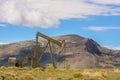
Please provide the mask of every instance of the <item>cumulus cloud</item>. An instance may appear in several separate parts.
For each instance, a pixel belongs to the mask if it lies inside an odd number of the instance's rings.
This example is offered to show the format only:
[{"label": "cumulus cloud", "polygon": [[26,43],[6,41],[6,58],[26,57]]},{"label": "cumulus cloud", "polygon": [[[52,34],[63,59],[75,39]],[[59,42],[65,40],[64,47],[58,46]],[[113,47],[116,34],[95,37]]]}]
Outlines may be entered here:
[{"label": "cumulus cloud", "polygon": [[[60,20],[63,20],[73,18],[87,18],[87,16],[92,15],[100,15],[104,16],[113,15],[120,15],[120,7],[113,7],[105,5],[98,5],[95,3],[100,3],[101,1],[101,0],[89,0],[93,3],[89,3],[84,0],[0,0],[0,22],[5,22],[13,24],[17,24],[24,25],[31,27],[38,27],[45,28],[54,27],[60,24]],[[109,3],[111,3],[112,4],[112,0],[103,0],[102,1],[103,3],[100,4]],[[116,0],[113,0],[114,2],[113,4],[117,4],[118,2],[118,5],[120,1]]]},{"label": "cumulus cloud", "polygon": [[104,45],[104,47],[114,50],[120,50],[120,46],[110,46]]},{"label": "cumulus cloud", "polygon": [[87,27],[86,29],[94,31],[99,31],[112,30],[120,30],[120,27],[103,27],[91,26],[92,27]]}]

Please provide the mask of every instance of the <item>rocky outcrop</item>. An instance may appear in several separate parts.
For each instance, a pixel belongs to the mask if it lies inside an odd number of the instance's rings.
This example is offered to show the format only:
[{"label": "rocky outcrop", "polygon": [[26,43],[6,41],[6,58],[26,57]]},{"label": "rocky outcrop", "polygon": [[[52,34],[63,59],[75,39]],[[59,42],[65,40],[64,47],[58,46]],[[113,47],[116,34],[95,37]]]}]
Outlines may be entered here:
[{"label": "rocky outcrop", "polygon": [[100,56],[102,54],[100,50],[99,51],[98,46],[100,46],[100,45],[96,43],[96,42],[91,39],[88,39],[85,44],[86,48],[84,49],[91,53],[95,55],[99,55]]}]

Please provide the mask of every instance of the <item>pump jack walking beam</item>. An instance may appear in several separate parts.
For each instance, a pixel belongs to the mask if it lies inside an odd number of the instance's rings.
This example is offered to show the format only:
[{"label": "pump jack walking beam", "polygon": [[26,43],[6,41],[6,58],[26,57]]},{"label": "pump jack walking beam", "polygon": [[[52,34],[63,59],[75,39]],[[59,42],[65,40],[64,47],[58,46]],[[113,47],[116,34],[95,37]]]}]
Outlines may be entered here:
[{"label": "pump jack walking beam", "polygon": [[36,37],[36,44],[38,47],[38,38],[39,36],[45,39],[58,45],[59,47],[60,45],[59,53],[61,53],[62,52],[64,47],[65,47],[65,40],[64,40],[61,42],[51,38],[39,32],[37,32]]}]

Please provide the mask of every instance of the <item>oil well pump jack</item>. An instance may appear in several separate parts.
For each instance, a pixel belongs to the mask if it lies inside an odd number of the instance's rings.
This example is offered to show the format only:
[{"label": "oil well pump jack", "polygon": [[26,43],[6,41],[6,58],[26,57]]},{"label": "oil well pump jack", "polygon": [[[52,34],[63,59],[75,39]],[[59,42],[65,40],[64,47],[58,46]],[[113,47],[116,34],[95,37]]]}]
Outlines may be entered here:
[{"label": "oil well pump jack", "polygon": [[[38,53],[42,53],[41,54],[39,58],[39,63],[42,57],[45,52],[46,48],[49,48],[52,62],[54,68],[56,68],[54,57],[53,49],[52,48],[51,43],[53,43],[59,46],[60,46],[59,52],[57,53],[61,53],[63,50],[65,46],[65,40],[64,40],[61,42],[47,36],[39,32],[37,32],[36,37],[36,48],[33,49],[35,50],[34,57],[37,58],[38,54]],[[38,45],[38,38],[39,36],[47,40],[47,44],[44,49],[40,48],[40,45]]]},{"label": "oil well pump jack", "polygon": [[[19,67],[23,67],[28,61],[31,61],[31,65],[33,68],[40,67],[41,67],[40,62],[42,58],[42,57],[45,53],[46,49],[49,48],[50,53],[53,67],[56,68],[56,66],[54,56],[53,50],[51,44],[52,43],[58,45],[59,47],[58,53],[61,53],[63,50],[65,46],[65,40],[59,41],[58,41],[43,34],[39,32],[37,32],[36,37],[36,46],[32,49],[34,50],[34,54],[30,54],[26,56],[22,59],[18,61],[16,61],[9,59],[8,60],[9,63],[13,63],[10,61],[16,62],[15,65],[15,66]],[[45,47],[44,48],[40,47],[39,43],[38,39],[39,41],[39,37],[41,37],[47,40],[47,43]],[[38,59],[38,54],[40,54],[40,56]]]}]

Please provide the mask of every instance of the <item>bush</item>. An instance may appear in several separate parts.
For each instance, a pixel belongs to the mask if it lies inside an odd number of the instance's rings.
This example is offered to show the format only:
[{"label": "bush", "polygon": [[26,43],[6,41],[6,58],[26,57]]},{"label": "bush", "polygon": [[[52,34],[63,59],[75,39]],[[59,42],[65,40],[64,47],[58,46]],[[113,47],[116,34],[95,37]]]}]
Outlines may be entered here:
[{"label": "bush", "polygon": [[79,72],[75,73],[73,75],[74,78],[83,78],[83,75]]},{"label": "bush", "polygon": [[62,78],[58,78],[55,80],[62,80]]},{"label": "bush", "polygon": [[54,71],[56,69],[53,67],[49,66],[44,69],[47,71]]},{"label": "bush", "polygon": [[[12,76],[8,76],[7,78],[6,76],[5,80],[14,80],[14,78]],[[4,80],[4,79],[3,79],[3,80]]]}]

